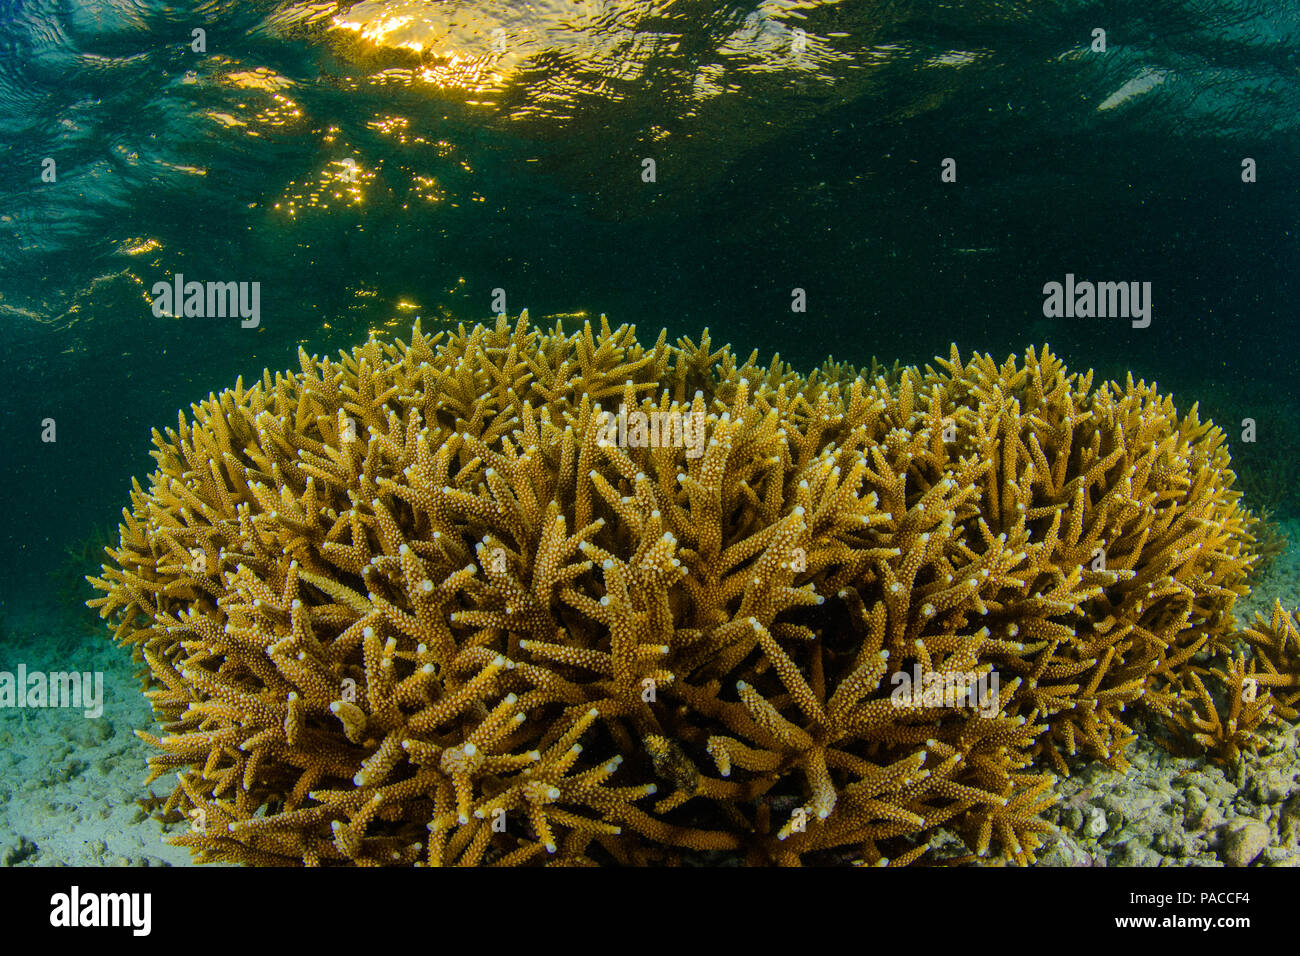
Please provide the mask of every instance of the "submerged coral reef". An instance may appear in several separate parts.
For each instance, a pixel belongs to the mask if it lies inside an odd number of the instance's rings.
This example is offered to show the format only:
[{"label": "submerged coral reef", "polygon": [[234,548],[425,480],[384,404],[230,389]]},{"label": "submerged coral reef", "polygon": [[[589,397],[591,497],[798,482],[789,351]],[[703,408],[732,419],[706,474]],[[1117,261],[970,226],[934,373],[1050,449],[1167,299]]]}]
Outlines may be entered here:
[{"label": "submerged coral reef", "polygon": [[[540,332],[521,319],[391,343],[372,340],[334,361],[300,353],[301,369],[210,396],[155,440],[157,467],[147,491],[137,483],[95,605],[148,666],[147,695],[165,724],[149,781],[175,771],[179,781],[159,812],[193,822],[177,839],[204,860],[307,864],[674,863],[726,854],[751,863],[908,863],[922,857],[939,827],[961,835],[972,855],[1031,862],[1047,825],[1040,816],[1073,755],[1124,767],[1132,704],[1182,724],[1199,744],[1230,752],[1251,729],[1210,716],[1208,658],[1243,676],[1231,655],[1234,601],[1247,592],[1254,518],[1241,505],[1222,432],[1142,382],[1093,384],[1045,349],[1003,362],[959,354],[875,380],[848,366],[827,364],[809,376],[689,340],[641,345],[630,327]],[[1279,709],[1293,707],[1295,680],[1260,676],[1252,715],[1280,690]],[[1275,671],[1295,666],[1294,640],[1256,633]]]}]

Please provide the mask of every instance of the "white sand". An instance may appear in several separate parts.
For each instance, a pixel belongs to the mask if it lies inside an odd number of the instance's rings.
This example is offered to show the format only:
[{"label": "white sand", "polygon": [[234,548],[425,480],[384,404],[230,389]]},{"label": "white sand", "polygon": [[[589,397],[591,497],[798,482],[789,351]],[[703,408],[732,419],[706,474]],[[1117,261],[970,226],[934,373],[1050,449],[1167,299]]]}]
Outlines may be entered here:
[{"label": "white sand", "polygon": [[[0,670],[15,673],[20,662],[30,671],[101,671],[103,675],[103,716],[87,718],[81,709],[0,709],[0,865],[122,865],[163,866],[189,863],[189,851],[162,843],[163,826],[145,817],[135,802],[147,793],[143,786],[150,749],[132,730],[149,726],[152,712],[141,694],[129,653],[114,646],[106,629],[95,635],[72,613],[51,607],[38,597],[25,607],[6,600],[3,606],[7,639],[0,646]],[[166,777],[153,785],[154,792],[164,796],[171,789]]]}]

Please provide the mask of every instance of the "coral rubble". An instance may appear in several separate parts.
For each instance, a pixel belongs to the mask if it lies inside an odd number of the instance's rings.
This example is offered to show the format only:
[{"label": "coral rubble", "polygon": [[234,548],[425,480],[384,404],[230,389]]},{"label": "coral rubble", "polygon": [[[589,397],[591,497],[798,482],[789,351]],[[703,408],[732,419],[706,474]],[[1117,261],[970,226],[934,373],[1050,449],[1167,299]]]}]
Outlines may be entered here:
[{"label": "coral rubble", "polygon": [[[808,376],[701,342],[640,344],[629,327],[540,332],[522,318],[389,344],[372,340],[334,361],[299,353],[301,369],[210,396],[154,440],[157,466],[147,491],[137,483],[94,604],[147,665],[146,692],[164,723],[150,779],[177,773],[162,813],[193,822],[177,839],[204,860],[308,864],[673,863],[727,854],[751,863],[908,863],[921,857],[940,826],[961,835],[972,855],[1031,862],[1048,826],[1040,816],[1073,755],[1122,766],[1134,734],[1126,707],[1200,723],[1188,730],[1218,742],[1198,661],[1229,658],[1234,600],[1246,593],[1253,519],[1240,503],[1222,432],[1140,381],[1094,385],[1045,349],[1000,364],[979,354],[876,377],[830,363]],[[1268,652],[1293,664],[1295,648],[1278,638]],[[645,430],[651,414],[682,427]]]}]

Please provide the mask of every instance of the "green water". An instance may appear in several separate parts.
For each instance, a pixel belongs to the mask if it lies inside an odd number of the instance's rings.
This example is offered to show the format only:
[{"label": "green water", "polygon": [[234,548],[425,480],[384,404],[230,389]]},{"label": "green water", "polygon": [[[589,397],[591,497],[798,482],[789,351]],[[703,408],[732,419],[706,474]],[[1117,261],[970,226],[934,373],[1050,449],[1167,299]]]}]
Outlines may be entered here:
[{"label": "green water", "polygon": [[[1083,3],[423,3],[169,5],[143,0],[62,4],[3,1],[0,8],[0,313],[5,332],[0,419],[8,519],[0,536],[6,591],[56,600],[51,577],[67,548],[114,521],[134,476],[149,472],[149,433],[198,398],[266,368],[295,368],[298,345],[319,353],[352,346],[369,335],[488,318],[501,306],[548,324],[599,316],[692,337],[707,324],[716,339],[811,366],[825,357],[924,361],[951,343],[1000,355],[1048,340],[1071,366],[1149,377],[1228,422],[1256,417],[1259,441],[1233,454],[1273,480],[1271,506],[1286,511],[1294,500],[1296,333],[1300,9],[1295,4]],[[1094,281],[1151,282],[1152,322],[1044,317],[1043,285],[1070,274]],[[156,316],[151,289],[180,273],[191,280],[260,283],[259,320]],[[1242,159],[1255,160],[1257,182],[1242,182]],[[956,182],[940,180],[944,159],[956,160]],[[1106,52],[1090,49],[1097,27],[1107,30]],[[41,441],[46,418],[56,422],[56,442]],[[791,311],[794,289],[806,294],[806,311]]]}]

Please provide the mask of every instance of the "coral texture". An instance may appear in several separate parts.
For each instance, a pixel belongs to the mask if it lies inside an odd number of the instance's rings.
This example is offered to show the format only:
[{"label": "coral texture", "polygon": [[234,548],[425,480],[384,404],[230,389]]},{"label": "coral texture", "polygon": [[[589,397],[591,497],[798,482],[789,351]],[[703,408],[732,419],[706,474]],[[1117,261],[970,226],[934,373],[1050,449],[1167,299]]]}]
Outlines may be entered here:
[{"label": "coral texture", "polygon": [[210,396],[155,441],[157,466],[147,491],[137,484],[93,603],[148,666],[147,695],[165,723],[149,781],[174,771],[179,781],[159,812],[193,821],[177,839],[206,860],[364,864],[673,863],[729,855],[751,863],[907,863],[922,857],[940,826],[961,835],[972,854],[1030,862],[1047,826],[1039,816],[1071,754],[1121,766],[1134,735],[1124,709],[1139,701],[1157,715],[1193,713],[1196,657],[1228,654],[1234,600],[1247,592],[1252,518],[1241,506],[1222,433],[1141,382],[1094,384],[1044,349],[1000,364],[979,354],[878,375],[830,363],[808,376],[701,342],[638,344],[632,328],[541,332],[522,318],[389,344],[373,340],[332,362],[300,352],[301,370]]},{"label": "coral texture", "polygon": [[1270,687],[1274,711],[1289,721],[1300,719],[1300,713],[1296,706],[1300,701],[1300,610],[1289,612],[1276,600],[1269,620],[1257,613],[1254,625],[1242,632],[1241,637],[1254,651],[1258,669],[1252,668],[1251,675],[1256,686],[1250,688],[1248,696],[1258,696],[1258,687]]}]

